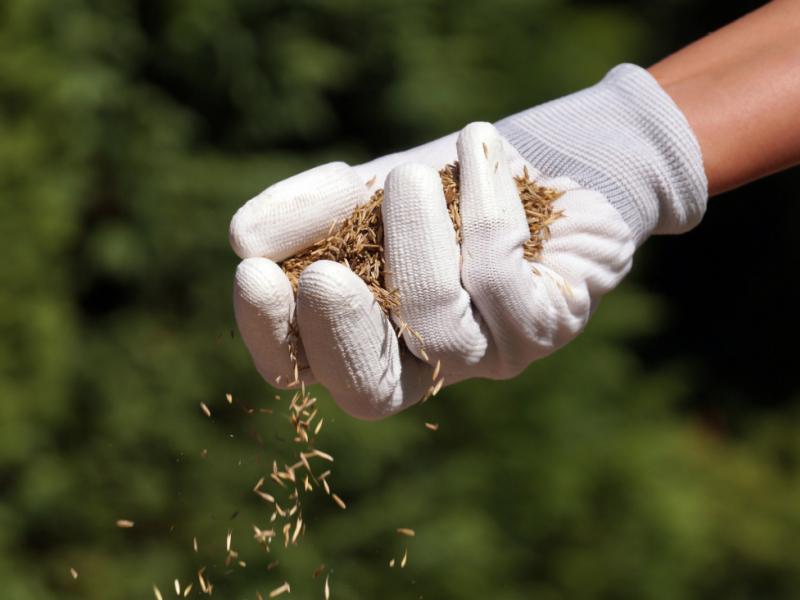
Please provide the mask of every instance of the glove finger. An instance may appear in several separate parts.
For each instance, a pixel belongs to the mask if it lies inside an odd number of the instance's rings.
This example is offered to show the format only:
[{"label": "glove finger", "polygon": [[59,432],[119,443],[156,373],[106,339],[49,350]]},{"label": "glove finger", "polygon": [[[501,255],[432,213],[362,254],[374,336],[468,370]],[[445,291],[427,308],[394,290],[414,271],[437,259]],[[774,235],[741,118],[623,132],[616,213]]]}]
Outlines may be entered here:
[{"label": "glove finger", "polygon": [[260,256],[279,262],[293,255],[325,237],[333,223],[348,217],[355,207],[368,201],[369,197],[365,184],[354,169],[340,161],[319,166],[274,184],[247,202],[236,212],[231,221],[229,235],[232,248],[240,258]]},{"label": "glove finger", "polygon": [[[288,279],[278,265],[268,259],[257,257],[243,260],[237,267],[234,284],[234,306],[235,316],[240,333],[258,371],[272,386],[285,387],[295,379],[294,366],[290,359],[289,335],[291,322],[295,308],[294,294]],[[307,365],[300,340],[296,340],[300,379],[309,384],[315,381]]]},{"label": "glove finger", "polygon": [[297,297],[298,324],[310,365],[318,381],[327,387],[335,401],[345,411],[355,417],[372,420],[388,416],[419,401],[431,383],[431,368],[408,353],[401,354],[398,339],[390,323],[365,283],[346,267],[335,262],[322,260],[312,264],[301,274]]},{"label": "glove finger", "polygon": [[464,285],[488,326],[497,350],[496,374],[503,377],[513,376],[534,360],[548,353],[566,340],[568,330],[577,324],[565,304],[562,279],[544,266],[536,269],[524,258],[523,245],[530,235],[526,217],[505,155],[502,138],[493,126],[485,123],[473,123],[464,128],[459,136],[458,149],[460,164],[461,213],[463,232],[462,252],[463,256],[462,278]]},{"label": "glove finger", "polygon": [[420,164],[405,164],[392,169],[386,180],[382,207],[387,288],[398,291],[400,307],[392,313],[397,325],[407,324],[416,335],[406,330],[404,337],[406,344],[415,355],[433,364],[440,360],[444,380],[451,381],[450,373],[463,372],[465,367],[477,364],[487,350],[487,339],[473,310],[469,295],[461,284],[460,267],[461,253],[444,195],[440,176],[434,168]]}]

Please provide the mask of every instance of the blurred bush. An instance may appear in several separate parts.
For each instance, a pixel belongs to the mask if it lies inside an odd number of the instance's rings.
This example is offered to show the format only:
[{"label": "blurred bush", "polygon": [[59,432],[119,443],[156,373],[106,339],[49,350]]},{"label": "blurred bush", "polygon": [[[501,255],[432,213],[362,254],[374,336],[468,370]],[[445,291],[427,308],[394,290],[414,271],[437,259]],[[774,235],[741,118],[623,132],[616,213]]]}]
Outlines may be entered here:
[{"label": "blurred bush", "polygon": [[[256,598],[288,579],[297,597],[321,597],[322,581],[310,575],[320,561],[329,565],[334,597],[349,598],[786,598],[800,596],[800,448],[797,383],[780,386],[780,411],[762,410],[754,386],[744,386],[736,404],[735,429],[717,426],[724,403],[704,404],[703,398],[724,396],[739,376],[710,378],[726,349],[693,355],[679,342],[689,290],[662,297],[630,283],[607,299],[581,340],[511,382],[467,382],[396,418],[371,425],[342,416],[320,389],[326,419],[322,445],[336,456],[333,484],[349,502],[346,512],[315,496],[306,505],[307,534],[301,546],[265,556],[251,539],[251,523],[264,525],[269,517],[249,489],[275,455],[289,461],[288,427],[282,415],[249,417],[224,402],[226,391],[254,405],[281,407],[255,372],[235,332],[230,305],[230,279],[236,262],[226,243],[227,220],[242,201],[284,176],[335,157],[353,162],[430,139],[476,119],[490,120],[591,83],[617,62],[645,60],[670,44],[671,29],[679,29],[689,2],[666,2],[640,10],[624,2],[515,1],[197,0],[7,0],[0,5],[0,224],[4,250],[0,296],[0,571],[4,598],[147,598],[154,582],[166,593],[174,576],[186,584],[202,564],[223,598]],[[635,279],[662,292],[675,242],[656,242]],[[248,567],[227,569],[222,563],[228,528]],[[388,568],[406,543],[410,555],[407,569]],[[417,537],[399,540],[395,527],[414,527]],[[116,529],[118,517],[136,521],[133,530]],[[212,406],[212,421],[201,415],[199,402]],[[426,420],[441,424],[436,433],[423,428]],[[722,337],[731,328],[711,324]],[[703,267],[688,267],[698,280]]]}]

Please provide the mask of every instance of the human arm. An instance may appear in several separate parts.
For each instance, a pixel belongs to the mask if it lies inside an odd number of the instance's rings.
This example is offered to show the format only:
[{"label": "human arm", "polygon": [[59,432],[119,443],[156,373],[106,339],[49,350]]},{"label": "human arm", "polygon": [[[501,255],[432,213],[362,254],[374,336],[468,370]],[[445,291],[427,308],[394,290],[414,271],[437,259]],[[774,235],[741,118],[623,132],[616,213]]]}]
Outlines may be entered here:
[{"label": "human arm", "polygon": [[774,0],[759,9],[681,49],[653,65],[648,70],[682,110],[697,137],[702,151],[709,192],[712,196],[800,163],[800,3],[796,0]]}]

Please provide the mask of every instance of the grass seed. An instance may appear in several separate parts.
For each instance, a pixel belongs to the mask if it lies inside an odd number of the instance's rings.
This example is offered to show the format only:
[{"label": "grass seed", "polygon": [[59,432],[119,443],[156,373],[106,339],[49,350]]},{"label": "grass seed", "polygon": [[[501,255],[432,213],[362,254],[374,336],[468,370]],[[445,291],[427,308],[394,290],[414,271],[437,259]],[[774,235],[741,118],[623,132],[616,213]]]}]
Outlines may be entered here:
[{"label": "grass seed", "polygon": [[[388,290],[385,283],[384,236],[381,211],[384,189],[378,189],[373,193],[368,202],[355,208],[349,216],[339,223],[333,224],[326,237],[304,250],[282,262],[281,266],[296,292],[300,274],[305,268],[317,260],[331,260],[346,265],[366,283],[385,312],[399,308],[399,300],[396,290]],[[562,214],[553,207],[553,203],[562,193],[536,184],[525,167],[522,175],[514,178],[530,231],[530,237],[524,244],[524,257],[530,261],[535,261],[540,256],[544,242],[550,237],[549,226]],[[449,214],[454,227],[457,242],[461,244],[461,229],[459,175],[459,164],[455,163],[444,167],[439,173]],[[298,381],[298,364],[294,363],[294,381]],[[488,159],[488,148],[483,148]]]},{"label": "grass seed", "polygon": [[288,582],[284,582],[284,584],[277,588],[271,591],[268,598],[273,598],[281,595],[285,593],[290,593],[291,589]]}]

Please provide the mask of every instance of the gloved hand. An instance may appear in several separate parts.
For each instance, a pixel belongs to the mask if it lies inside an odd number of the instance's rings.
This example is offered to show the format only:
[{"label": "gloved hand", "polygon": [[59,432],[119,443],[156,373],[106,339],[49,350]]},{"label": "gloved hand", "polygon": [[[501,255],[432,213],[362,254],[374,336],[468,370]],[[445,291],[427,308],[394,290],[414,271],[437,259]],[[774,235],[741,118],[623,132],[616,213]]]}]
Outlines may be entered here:
[{"label": "gloved hand", "polygon": [[[632,65],[621,65],[594,87],[515,115],[497,124],[474,123],[455,134],[410,151],[384,157],[357,167],[332,162],[275,184],[244,205],[234,216],[230,230],[233,249],[244,259],[237,269],[234,298],[238,326],[260,374],[278,386],[294,379],[289,354],[290,323],[296,310],[301,346],[298,350],[301,380],[325,384],[342,409],[363,419],[384,417],[420,400],[431,385],[435,365],[448,384],[470,377],[508,378],[575,337],[584,326],[601,296],[616,286],[630,268],[634,249],[651,233],[680,233],[700,222],[708,195],[699,146],[681,112],[647,72]],[[410,352],[402,351],[392,327],[365,284],[345,266],[328,261],[316,261],[301,275],[296,302],[289,281],[276,263],[324,238],[334,221],[342,219],[383,184],[385,190],[382,211],[388,289],[398,290],[400,307],[391,317],[410,326],[403,336]],[[554,205],[564,215],[549,226],[551,236],[535,264],[525,260],[522,247],[530,232],[513,178],[525,169],[542,185],[563,192]],[[462,246],[458,247],[436,170],[457,159],[460,164]]]}]

